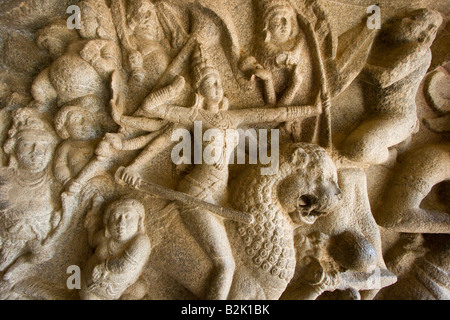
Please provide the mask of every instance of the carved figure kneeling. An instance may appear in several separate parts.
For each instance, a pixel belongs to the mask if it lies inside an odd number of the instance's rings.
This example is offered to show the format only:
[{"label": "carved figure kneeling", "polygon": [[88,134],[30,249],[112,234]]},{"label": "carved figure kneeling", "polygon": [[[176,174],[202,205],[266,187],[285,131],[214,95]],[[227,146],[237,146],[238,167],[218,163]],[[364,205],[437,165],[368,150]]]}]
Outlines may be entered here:
[{"label": "carved figure kneeling", "polygon": [[99,224],[99,217],[98,213],[102,200],[101,196],[93,199],[92,209],[88,212],[85,222],[87,228],[90,245],[95,248],[95,252],[88,262],[83,274],[81,293],[81,298],[87,300],[141,299],[145,294],[145,288],[139,278],[149,257],[151,250],[150,240],[145,233],[144,219],[145,215],[145,210],[142,204],[134,199],[121,199],[112,203],[107,207],[103,217],[103,227],[99,232],[95,226]]}]

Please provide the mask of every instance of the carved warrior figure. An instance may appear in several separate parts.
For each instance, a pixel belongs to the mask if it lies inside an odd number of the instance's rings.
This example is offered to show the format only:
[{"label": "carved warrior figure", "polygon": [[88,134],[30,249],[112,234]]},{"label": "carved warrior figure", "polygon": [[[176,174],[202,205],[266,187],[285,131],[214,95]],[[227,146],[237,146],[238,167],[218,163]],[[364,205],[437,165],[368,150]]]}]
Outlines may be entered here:
[{"label": "carved warrior figure", "polygon": [[[224,96],[219,73],[202,56],[200,47],[194,55],[193,75],[194,79],[194,86],[197,90],[197,104],[193,108],[189,108],[152,103],[153,99],[152,94],[148,97],[141,108],[145,111],[146,116],[168,120],[191,128],[195,120],[202,121],[204,129],[213,128],[220,130],[224,133],[224,141],[211,143],[220,144],[221,153],[217,162],[213,165],[205,163],[197,165],[179,184],[177,190],[214,204],[222,204],[226,201],[228,177],[228,163],[231,153],[237,145],[238,141],[234,135],[225,134],[225,129],[235,129],[240,125],[267,122],[281,122],[307,115],[320,113],[320,106],[285,107],[270,109],[254,109],[228,110],[228,104]],[[209,256],[214,265],[213,277],[206,298],[211,299],[226,299],[232,282],[234,270],[234,260],[227,239],[227,234],[221,221],[205,209],[186,207],[180,209],[180,215],[189,231]],[[139,185],[139,180],[130,170],[124,169],[121,178],[128,183]],[[179,76],[175,81],[181,85],[185,82]],[[203,226],[199,231],[198,225]]]},{"label": "carved warrior figure", "polygon": [[5,273],[3,279],[13,283],[23,276],[21,267],[29,263],[35,264],[46,261],[51,258],[54,239],[58,236],[57,230],[61,220],[60,203],[58,189],[52,176],[50,164],[58,139],[50,123],[34,109],[24,108],[14,112],[12,126],[9,132],[9,137],[4,146],[5,153],[10,156],[8,167],[1,168],[0,173],[1,180],[0,189],[1,196],[0,235],[0,271]]},{"label": "carved warrior figure", "polygon": [[139,201],[126,198],[118,200],[110,204],[105,210],[102,222],[103,227],[99,230],[98,226],[101,219],[99,212],[103,199],[97,196],[93,201],[92,207],[86,217],[85,225],[88,230],[89,243],[96,250],[89,260],[83,274],[84,276],[82,283],[81,298],[91,300],[139,299],[145,295],[145,286],[139,279],[150,254],[151,248],[150,241],[145,232],[144,220],[145,216],[145,208]]},{"label": "carved warrior figure", "polygon": [[[133,75],[137,80],[142,81],[146,75],[153,78],[153,85],[165,70],[169,64],[169,56],[161,43],[164,37],[164,32],[157,16],[157,11],[155,5],[151,2],[147,0],[138,0],[129,4],[129,8],[127,16],[128,25],[135,43],[136,50],[130,53],[129,58],[130,65],[133,71]],[[144,60],[150,60],[151,65],[157,68],[153,70],[152,74],[148,74],[145,70],[144,65]]]},{"label": "carved warrior figure", "polygon": [[379,164],[388,160],[390,148],[406,140],[416,129],[418,125],[415,100],[418,88],[431,63],[431,52],[430,47],[436,36],[437,31],[442,22],[442,16],[437,12],[426,9],[420,9],[401,17],[397,17],[390,21],[379,34],[370,57],[362,75],[367,84],[365,89],[372,116],[351,133],[343,143],[343,154],[352,160],[373,164]]},{"label": "carved warrior figure", "polygon": [[83,97],[80,106],[79,104],[71,105],[66,105],[59,110],[55,117],[55,125],[58,135],[65,141],[60,144],[56,152],[54,164],[54,174],[60,183],[65,185],[78,174],[93,156],[97,140],[100,133],[100,125],[98,120],[94,114],[98,103],[94,97]]},{"label": "carved warrior figure", "polygon": [[274,105],[278,102],[279,105],[290,105],[296,96],[302,82],[302,55],[303,43],[297,20],[296,13],[288,1],[284,0],[269,1],[265,0],[259,2],[260,7],[261,30],[261,38],[256,49],[256,57],[248,57],[241,64],[241,68],[246,72],[250,72],[263,81],[264,92],[266,102],[270,105]]},{"label": "carved warrior figure", "polygon": [[[450,144],[445,144],[426,146],[412,150],[404,154],[393,175],[386,193],[374,211],[374,215],[378,224],[388,229],[406,233],[425,234],[427,253],[415,261],[411,269],[404,278],[399,280],[399,284],[386,291],[385,297],[399,299],[407,298],[420,299],[443,299],[448,300],[450,296],[450,284],[448,279],[450,250],[449,246],[450,222],[448,195],[448,183],[450,179]],[[423,201],[435,187],[442,183],[447,183],[443,188],[441,201],[444,205],[443,211],[426,209],[422,205]]]},{"label": "carved warrior figure", "polygon": [[131,72],[131,77],[133,85],[142,86],[148,90],[153,88],[156,83],[169,65],[171,56],[180,49],[185,40],[186,33],[170,7],[167,3],[161,1],[155,4],[148,0],[127,1],[119,0],[113,0],[111,6],[112,14],[122,46],[126,49],[128,66]]},{"label": "carved warrior figure", "polygon": [[332,32],[328,16],[320,2],[308,0],[294,3],[284,0],[268,1],[256,1],[259,17],[258,30],[254,52],[254,57],[243,57],[240,65],[241,71],[249,77],[252,83],[257,78],[261,80],[266,103],[270,105],[294,105],[310,99],[314,86],[318,87],[322,94],[323,111],[322,116],[308,119],[300,119],[282,124],[281,129],[288,140],[297,142],[302,141],[318,143],[328,149],[332,148],[331,125],[331,99],[335,98],[349,86],[360,73],[370,51],[375,31],[367,28],[366,20],[337,38]]}]

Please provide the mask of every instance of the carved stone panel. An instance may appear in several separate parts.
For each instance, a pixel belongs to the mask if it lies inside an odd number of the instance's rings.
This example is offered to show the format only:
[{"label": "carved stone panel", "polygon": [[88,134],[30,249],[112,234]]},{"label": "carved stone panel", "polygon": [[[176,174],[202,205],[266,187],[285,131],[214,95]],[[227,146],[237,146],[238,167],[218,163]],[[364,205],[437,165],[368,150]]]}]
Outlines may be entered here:
[{"label": "carved stone panel", "polygon": [[329,0],[8,0],[0,5],[0,299],[131,300],[340,300],[450,299],[450,97],[449,16],[450,0],[395,1]]}]

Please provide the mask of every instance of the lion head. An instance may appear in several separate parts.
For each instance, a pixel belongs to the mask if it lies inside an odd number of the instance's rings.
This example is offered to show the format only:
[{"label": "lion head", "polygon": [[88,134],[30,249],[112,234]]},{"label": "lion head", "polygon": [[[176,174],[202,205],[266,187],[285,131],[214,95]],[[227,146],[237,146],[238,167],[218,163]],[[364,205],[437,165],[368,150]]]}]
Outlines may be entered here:
[{"label": "lion head", "polygon": [[250,213],[256,219],[252,225],[237,224],[237,231],[242,241],[244,248],[243,252],[251,259],[256,266],[276,277],[288,282],[292,279],[295,268],[295,254],[293,232],[296,224],[312,224],[320,217],[332,211],[337,205],[341,196],[341,191],[338,186],[336,167],[324,149],[316,145],[304,143],[284,145],[280,150],[280,166],[278,172],[274,175],[260,175],[260,166],[252,166],[231,183],[231,197],[234,207],[239,210]]},{"label": "lion head", "polygon": [[294,223],[299,224],[303,223],[312,224],[320,217],[325,215],[334,210],[337,206],[342,196],[342,193],[338,185],[337,172],[336,168],[332,160],[325,150],[316,145],[308,144],[296,144],[290,146],[287,151],[285,162],[292,168],[292,172],[289,174],[279,183],[277,193],[279,201],[285,212],[287,212]]}]

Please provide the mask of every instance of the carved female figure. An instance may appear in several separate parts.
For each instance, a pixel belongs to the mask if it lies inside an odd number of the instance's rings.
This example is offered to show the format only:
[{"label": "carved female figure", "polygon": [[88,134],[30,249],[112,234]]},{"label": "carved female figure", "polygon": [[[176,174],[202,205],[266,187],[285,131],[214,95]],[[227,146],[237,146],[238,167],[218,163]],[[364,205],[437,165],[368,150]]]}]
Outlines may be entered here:
[{"label": "carved female figure", "polygon": [[[150,103],[153,100],[146,100],[141,108],[148,117],[164,119],[191,128],[194,121],[202,121],[204,130],[211,128],[219,130],[223,133],[224,141],[212,141],[202,146],[207,149],[210,144],[220,144],[220,154],[214,164],[205,162],[195,165],[193,170],[180,181],[177,190],[214,204],[222,205],[227,201],[228,166],[230,155],[238,143],[238,139],[233,135],[226,134],[226,129],[236,129],[241,125],[269,122],[281,122],[295,119],[299,117],[320,114],[321,110],[320,105],[310,106],[255,109],[228,110],[228,103],[224,95],[219,74],[216,69],[210,66],[202,54],[200,44],[193,56],[193,69],[194,87],[197,91],[197,104],[192,108]],[[205,299],[226,299],[233,279],[235,264],[223,222],[208,211],[204,209],[186,206],[180,210],[180,215],[189,231],[209,257],[214,266],[214,270]],[[128,170],[124,170],[121,174],[121,179],[133,185],[139,185],[139,180]],[[177,78],[176,82],[180,82],[180,78]]]},{"label": "carved female figure", "polygon": [[93,205],[86,218],[85,224],[88,229],[88,239],[91,246],[95,249],[95,253],[89,260],[85,270],[81,293],[82,299],[95,300],[103,299],[108,300],[129,298],[136,299],[142,298],[144,294],[142,285],[138,280],[149,257],[151,250],[150,240],[145,233],[144,221],[145,217],[145,209],[138,200],[125,198],[115,201],[108,206],[103,217],[103,228],[98,229],[99,211],[102,199],[97,198],[93,200]]},{"label": "carved female figure", "polygon": [[290,4],[284,0],[278,0],[276,1],[263,1],[260,3],[262,20],[262,36],[255,50],[255,57],[246,58],[241,65],[243,71],[250,72],[255,76],[263,81],[264,92],[266,101],[269,105],[273,105],[277,104],[286,106],[291,104],[295,98],[302,83],[302,68],[301,63],[303,43],[296,18],[296,13]]}]

